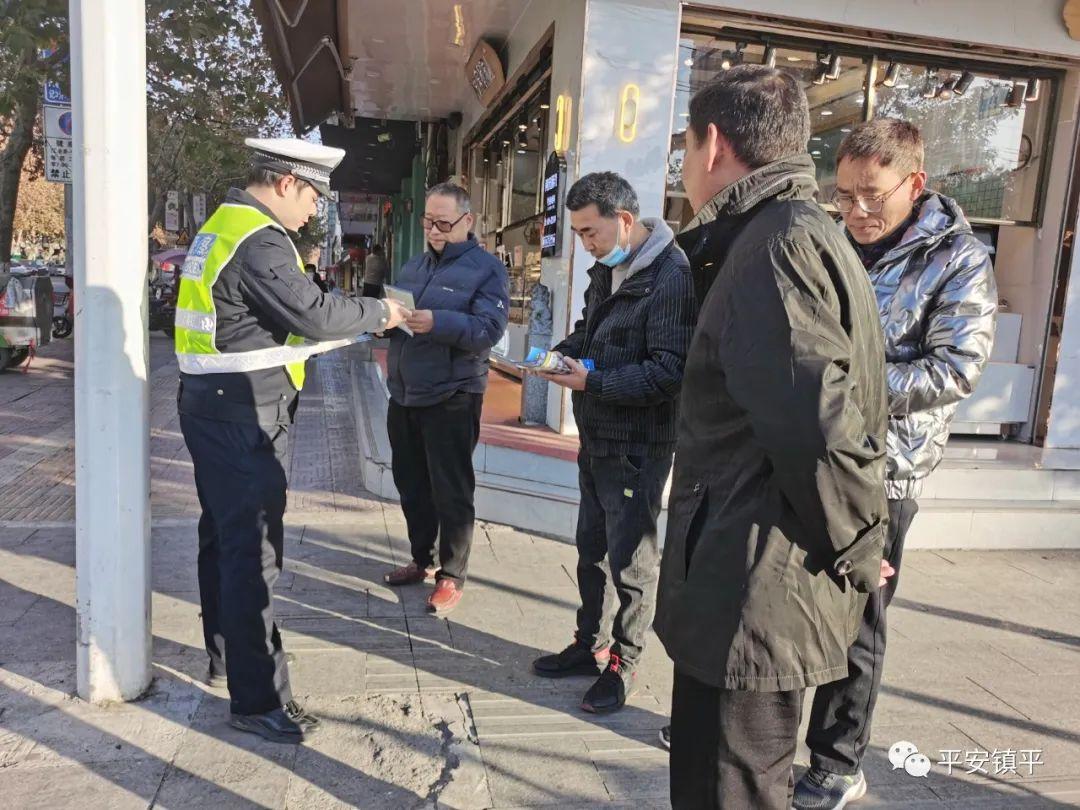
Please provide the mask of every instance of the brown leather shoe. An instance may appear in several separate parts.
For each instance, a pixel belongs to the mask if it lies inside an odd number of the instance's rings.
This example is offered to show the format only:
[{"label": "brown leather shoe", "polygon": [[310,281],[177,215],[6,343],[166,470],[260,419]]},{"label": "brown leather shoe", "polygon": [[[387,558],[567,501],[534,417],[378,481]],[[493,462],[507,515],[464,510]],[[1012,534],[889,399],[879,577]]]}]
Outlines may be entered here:
[{"label": "brown leather shoe", "polygon": [[400,586],[416,584],[426,581],[433,581],[438,570],[435,566],[422,569],[413,561],[407,565],[396,569],[384,575],[384,581],[391,586]]},{"label": "brown leather shoe", "polygon": [[428,610],[439,616],[447,614],[455,608],[460,601],[463,593],[461,586],[450,579],[439,579],[427,602]]}]

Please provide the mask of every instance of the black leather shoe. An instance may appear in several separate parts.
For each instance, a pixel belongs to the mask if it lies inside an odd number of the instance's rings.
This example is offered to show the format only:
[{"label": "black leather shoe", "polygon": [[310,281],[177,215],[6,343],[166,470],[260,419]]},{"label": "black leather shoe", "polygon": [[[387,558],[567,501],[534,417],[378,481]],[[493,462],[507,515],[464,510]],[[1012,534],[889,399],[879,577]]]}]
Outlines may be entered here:
[{"label": "black leather shoe", "polygon": [[591,713],[603,713],[618,710],[625,704],[627,698],[636,692],[635,672],[623,663],[619,655],[611,654],[607,668],[584,696],[581,707],[585,711]]},{"label": "black leather shoe", "polygon": [[595,675],[600,673],[609,661],[609,649],[605,648],[594,653],[589,647],[575,639],[573,643],[558,653],[542,656],[534,660],[533,665],[534,672],[542,677],[559,678],[576,675]]},{"label": "black leather shoe", "polygon": [[317,729],[298,722],[291,717],[284,708],[278,708],[265,713],[248,715],[230,714],[229,723],[234,728],[256,734],[271,742],[290,744],[298,744]]}]

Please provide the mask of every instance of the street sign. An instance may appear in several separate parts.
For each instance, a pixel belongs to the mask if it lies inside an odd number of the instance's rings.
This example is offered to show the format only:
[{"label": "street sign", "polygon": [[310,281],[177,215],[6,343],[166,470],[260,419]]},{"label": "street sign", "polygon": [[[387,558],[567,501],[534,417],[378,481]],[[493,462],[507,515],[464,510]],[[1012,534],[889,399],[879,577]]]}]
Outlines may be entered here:
[{"label": "street sign", "polygon": [[44,102],[48,104],[71,105],[71,98],[66,94],[58,83],[46,80],[44,83]]},{"label": "street sign", "polygon": [[165,221],[164,226],[166,231],[174,232],[179,230],[179,192],[175,190],[169,190],[167,196],[165,210]]},{"label": "street sign", "polygon": [[45,153],[45,177],[47,181],[66,183],[71,183],[73,176],[73,142],[71,138],[51,138],[46,138]]},{"label": "street sign", "polygon": [[70,107],[45,105],[43,109],[46,138],[65,138],[69,139],[73,138],[72,127],[72,112]]},{"label": "street sign", "polygon": [[566,163],[558,152],[553,151],[546,162],[543,180],[543,221],[541,245],[543,257],[556,257],[561,255],[562,247],[562,237],[561,228],[563,215],[562,211],[563,205],[562,195],[564,190]]},{"label": "street sign", "polygon": [[206,219],[206,194],[194,194],[192,198],[192,215],[196,229],[202,226]]}]

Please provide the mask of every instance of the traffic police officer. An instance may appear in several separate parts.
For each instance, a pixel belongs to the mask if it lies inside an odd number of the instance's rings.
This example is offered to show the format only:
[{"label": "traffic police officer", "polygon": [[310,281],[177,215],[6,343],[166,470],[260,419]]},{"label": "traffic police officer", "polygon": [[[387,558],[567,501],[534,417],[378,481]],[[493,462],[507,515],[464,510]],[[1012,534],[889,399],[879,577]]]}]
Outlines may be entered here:
[{"label": "traffic police officer", "polygon": [[182,269],[176,316],[175,344],[180,372],[178,404],[182,432],[192,459],[200,506],[198,571],[205,645],[210,658],[209,684],[229,687],[231,725],[276,742],[297,743],[316,730],[319,722],[291,699],[286,658],[273,616],[272,591],[282,566],[289,430],[303,383],[307,356],[353,342],[360,334],[396,327],[409,313],[396,302],[365,298],[354,300],[324,294],[308,275],[288,232],[299,230],[316,211],[317,195],[330,196],[329,177],[345,152],[295,139],[246,139],[254,154],[246,189],[234,188],[194,238]]}]

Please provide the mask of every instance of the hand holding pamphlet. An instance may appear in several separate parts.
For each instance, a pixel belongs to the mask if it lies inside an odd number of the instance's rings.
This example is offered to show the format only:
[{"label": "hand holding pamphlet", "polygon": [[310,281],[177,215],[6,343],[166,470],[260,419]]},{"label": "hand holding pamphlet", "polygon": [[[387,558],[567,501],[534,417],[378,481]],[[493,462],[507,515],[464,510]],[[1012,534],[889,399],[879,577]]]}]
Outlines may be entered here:
[{"label": "hand holding pamphlet", "polygon": [[[411,312],[415,309],[415,302],[413,294],[409,291],[401,288],[390,285],[385,285],[384,287],[386,298],[392,299],[398,301],[407,309]],[[413,331],[403,323],[398,325],[398,328],[410,336],[414,335]]]},{"label": "hand holding pamphlet", "polygon": [[[570,369],[559,353],[545,350],[535,347],[531,347],[524,361],[515,365],[523,371],[554,374],[562,374],[569,373]],[[594,360],[588,359],[583,359],[579,361],[588,371],[595,370]]]}]

